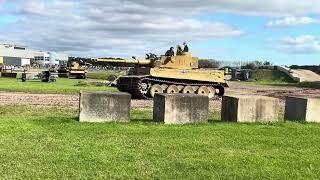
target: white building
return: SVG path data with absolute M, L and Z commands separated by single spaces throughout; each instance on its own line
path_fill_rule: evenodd
M 17 66 L 30 65 L 31 62 L 34 61 L 40 64 L 63 64 L 67 63 L 68 59 L 68 55 L 66 54 L 57 53 L 53 52 L 47 52 L 37 51 L 29 49 L 25 46 L 22 46 L 10 44 L 0 44 L 0 64 L 13 65 Z

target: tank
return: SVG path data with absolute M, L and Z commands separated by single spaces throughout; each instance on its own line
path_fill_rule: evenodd
M 68 78 L 85 79 L 86 79 L 87 75 L 87 73 L 86 66 L 82 65 L 79 63 L 75 61 L 74 61 L 69 64 L 71 65 L 68 65 L 67 70 L 67 74 Z
M 221 96 L 224 94 L 224 88 L 228 86 L 225 79 L 224 70 L 212 70 L 200 69 L 198 65 L 198 58 L 192 56 L 191 52 L 184 52 L 179 55 L 173 56 L 163 56 L 159 57 L 152 55 L 145 59 L 139 60 L 134 59 L 130 60 L 102 59 L 97 59 L 97 62 L 133 64 L 136 66 L 129 69 L 128 75 L 122 76 L 117 79 L 116 86 L 120 92 L 127 92 L 131 94 L 133 98 L 141 99 L 152 98 L 154 97 L 156 93 L 185 93 L 205 95 L 211 98 Z

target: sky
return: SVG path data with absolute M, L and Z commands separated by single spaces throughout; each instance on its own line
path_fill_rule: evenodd
M 155 0 L 71 0 L 0 0 L 0 42 L 25 45 L 33 49 L 54 51 L 67 53 L 72 56 L 91 57 L 117 57 L 128 58 L 132 56 L 143 58 L 146 53 L 164 54 L 166 50 L 173 46 L 187 42 L 193 55 L 202 58 L 215 59 L 225 61 L 247 61 L 254 60 L 269 61 L 278 65 L 290 65 L 294 64 L 305 65 L 320 64 L 320 0 L 270 0 L 266 1 L 248 0 Z

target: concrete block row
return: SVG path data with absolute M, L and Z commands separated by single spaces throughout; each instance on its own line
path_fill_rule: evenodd
M 267 97 L 261 96 L 224 96 L 222 102 L 222 108 L 221 117 L 222 121 L 250 122 L 274 122 L 278 121 L 279 105 L 279 100 L 274 98 Z M 300 97 L 287 97 L 285 105 L 285 110 L 284 119 L 288 121 L 295 121 L 316 122 L 320 122 L 320 98 Z
M 181 124 L 208 123 L 208 116 L 209 98 L 205 96 L 190 94 L 157 94 L 154 99 L 153 116 L 154 121 L 159 122 L 163 122 L 166 124 Z M 79 122 L 130 122 L 130 113 L 131 95 L 126 93 L 98 92 L 82 91 L 80 94 L 80 113 Z M 221 120 L 227 122 L 231 121 L 236 122 L 274 122 L 278 121 L 279 107 L 280 109 L 279 99 L 261 96 L 224 96 L 222 101 Z M 320 99 L 314 98 L 289 97 L 286 102 L 285 115 L 286 120 L 314 122 L 320 122 Z
M 208 122 L 208 117 L 209 97 L 204 96 L 189 94 L 157 94 L 154 99 L 154 111 L 153 115 L 154 121 L 159 122 L 163 122 L 166 124 L 177 124 L 200 123 L 204 123 Z M 96 92 L 85 91 L 81 91 L 80 96 L 80 111 L 79 122 L 130 122 L 130 109 L 131 95 L 127 93 Z

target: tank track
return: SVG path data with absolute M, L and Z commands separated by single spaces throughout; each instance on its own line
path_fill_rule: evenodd
M 152 84 L 152 85 L 155 84 L 163 85 L 161 84 L 172 85 L 192 86 L 210 86 L 219 89 L 220 93 L 219 92 L 218 97 L 213 98 L 216 99 L 220 97 L 224 94 L 224 87 L 220 84 L 216 83 L 212 83 L 190 82 L 182 82 L 171 80 L 163 79 L 148 77 L 139 77 L 141 78 L 136 77 L 132 79 L 132 88 L 131 86 L 132 91 L 128 92 L 131 94 L 133 98 L 142 99 L 149 99 L 151 98 L 148 93 L 145 94 L 141 92 L 140 87 L 141 84 L 145 82 Z

